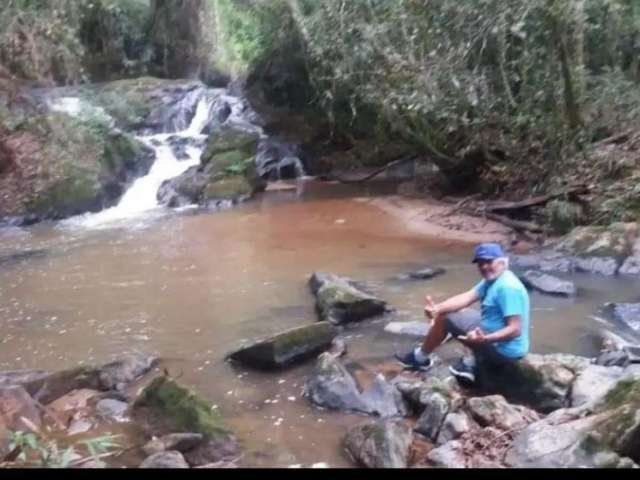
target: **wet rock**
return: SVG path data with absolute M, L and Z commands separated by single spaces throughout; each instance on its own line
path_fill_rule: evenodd
M 146 373 L 156 364 L 158 358 L 152 355 L 141 353 L 127 355 L 123 358 L 105 365 L 99 368 L 99 377 L 101 387 L 106 390 L 122 390 L 125 386 Z
M 447 443 L 460 437 L 471 430 L 474 426 L 474 423 L 465 413 L 459 412 L 457 413 L 449 413 L 446 417 L 443 423 L 437 438 L 437 443 L 441 445 Z
M 327 352 L 335 358 L 339 358 L 347 354 L 348 347 L 346 342 L 343 338 L 339 337 L 335 337 L 331 342 L 330 348 Z
M 611 257 L 577 257 L 574 259 L 575 263 L 575 267 L 576 271 L 580 272 L 596 274 L 607 276 L 612 276 L 616 274 L 618 270 L 619 264 L 618 259 Z
M 557 250 L 584 257 L 603 257 L 622 258 L 631 254 L 634 242 L 638 234 L 638 224 L 633 223 L 614 223 L 608 226 L 589 226 L 577 227 L 564 237 L 561 240 L 556 246 Z
M 608 367 L 597 365 L 591 365 L 578 375 L 573 384 L 571 394 L 571 406 L 575 407 L 597 401 L 605 396 L 607 392 L 615 386 L 624 373 L 622 367 Z
M 376 414 L 382 417 L 402 416 L 406 415 L 407 411 L 402 395 L 393 385 L 388 382 L 382 374 L 378 374 L 375 378 L 372 386 L 363 393 L 361 397 L 365 404 L 369 413 Z
M 67 430 L 67 434 L 71 436 L 80 434 L 85 433 L 91 430 L 94 426 L 93 422 L 86 419 L 79 418 L 72 420 Z
M 446 373 L 442 377 L 436 373 L 434 376 L 431 371 L 424 381 L 406 380 L 401 377 L 394 379 L 394 385 L 400 391 L 408 405 L 419 415 L 423 413 L 432 400 L 433 395 L 437 394 L 444 398 L 452 410 L 460 404 L 462 398 L 455 380 L 446 367 Z
M 573 282 L 563 280 L 548 274 L 533 270 L 528 270 L 519 276 L 525 285 L 542 293 L 564 296 L 574 296 L 577 290 Z
M 423 435 L 432 441 L 437 439 L 443 422 L 449 411 L 449 401 L 442 394 L 434 392 L 426 397 L 423 401 L 425 407 L 414 428 L 415 431 Z
M 304 173 L 302 163 L 300 159 L 302 153 L 298 145 L 294 145 L 273 138 L 261 139 L 258 146 L 256 158 L 256 163 L 258 174 L 263 178 L 270 180 L 274 180 L 299 177 Z
M 167 451 L 154 454 L 145 459 L 139 468 L 158 468 L 162 469 L 165 468 L 169 469 L 180 468 L 190 468 L 184 457 L 179 451 Z
M 322 320 L 337 324 L 360 321 L 384 313 L 387 309 L 387 303 L 357 288 L 351 280 L 329 274 L 313 273 L 309 283 L 312 291 L 316 296 L 316 308 Z
M 318 323 L 294 328 L 262 340 L 254 341 L 227 355 L 227 358 L 255 368 L 272 369 L 279 368 L 300 362 L 313 356 L 329 348 L 337 333 L 335 327 L 327 322 L 318 322 Z
M 574 262 L 572 258 L 555 251 L 547 250 L 538 253 L 519 255 L 510 255 L 510 262 L 512 267 L 520 269 L 533 269 L 545 272 L 553 271 L 566 273 L 574 271 Z
M 416 271 L 410 272 L 401 277 L 414 280 L 426 280 L 431 279 L 444 274 L 447 271 L 443 268 L 439 267 L 435 267 L 431 268 L 426 268 Z
M 33 382 L 41 381 L 51 375 L 51 372 L 33 369 L 25 369 L 19 370 L 4 371 L 0 372 L 0 386 L 11 385 L 26 385 Z
M 500 370 L 486 371 L 482 373 L 483 383 L 483 390 L 487 393 L 500 394 L 510 401 L 524 404 L 540 412 L 547 413 L 567 406 L 569 402 L 569 393 L 576 375 L 590 364 L 589 359 L 570 355 L 544 355 L 530 354 L 522 360 Z
M 384 329 L 385 331 L 393 334 L 404 335 L 423 338 L 422 337 L 426 336 L 430 328 L 429 324 L 425 321 L 411 321 L 409 322 L 391 322 L 386 325 Z
M 600 424 L 612 414 L 606 413 L 599 415 L 595 415 L 560 424 L 551 424 L 545 420 L 532 424 L 516 435 L 512 445 L 505 458 L 506 466 L 521 468 L 594 467 L 595 442 L 589 438 L 590 432 L 596 431 Z M 597 451 L 612 452 L 607 447 L 598 447 Z
M 162 376 L 155 379 L 144 389 L 134 404 L 134 410 L 146 408 L 151 410 L 168 424 L 174 432 L 191 432 L 203 434 L 206 438 L 215 440 L 219 439 L 222 442 L 230 441 L 235 443 L 230 432 L 226 428 L 219 413 L 211 408 L 210 404 L 194 392 L 180 385 L 174 380 L 166 376 Z
M 467 402 L 467 407 L 470 413 L 480 426 L 484 427 L 491 426 L 508 431 L 516 429 L 521 429 L 539 419 L 539 415 L 534 411 L 522 406 L 509 404 L 502 395 L 491 395 L 493 396 L 477 397 L 470 398 Z
M 606 351 L 600 354 L 597 358 L 595 364 L 607 367 L 617 366 L 622 367 L 626 366 L 629 362 L 629 356 L 625 351 L 621 350 L 616 350 L 614 351 Z
M 96 411 L 99 416 L 105 419 L 117 422 L 126 422 L 128 419 L 126 414 L 129 407 L 128 404 L 117 400 L 109 399 L 102 399 L 96 405 Z
M 409 449 L 412 442 L 411 428 L 398 421 L 388 420 L 381 420 L 353 427 L 347 434 L 343 442 L 348 452 L 359 465 L 370 468 L 407 468 Z
M 90 404 L 100 395 L 100 391 L 89 389 L 74 390 L 58 398 L 47 405 L 48 412 L 51 412 L 58 419 L 64 423 L 68 423 L 75 414 L 76 418 L 80 412 L 86 412 L 89 408 Z
M 188 463 L 193 467 L 219 462 L 223 462 L 227 463 L 235 461 L 239 457 L 240 449 L 236 441 L 230 437 L 219 436 L 214 438 L 209 438 L 202 442 L 196 447 L 185 452 L 184 456 Z
M 23 387 L 15 385 L 0 387 L 0 430 L 10 430 L 15 431 L 19 430 L 29 432 L 33 430 L 33 426 L 38 429 L 41 424 L 40 414 L 36 403 Z
M 86 389 L 93 390 L 99 390 L 101 387 L 99 375 L 99 370 L 89 367 L 80 367 L 53 373 L 41 378 L 26 382 L 23 385 L 32 397 L 43 404 L 48 404 L 74 390 Z
M 362 397 L 355 380 L 346 368 L 335 358 L 326 352 L 319 357 L 314 370 L 305 385 L 305 393 L 311 402 L 319 406 L 335 410 L 363 412 L 368 413 L 369 409 Z
M 636 239 L 632 248 L 632 252 L 630 256 L 625 259 L 619 270 L 619 274 L 632 275 L 640 275 L 640 238 Z
M 640 363 L 640 346 L 636 345 L 627 345 L 623 347 L 623 352 L 627 355 L 629 362 L 633 364 Z
M 640 303 L 608 303 L 604 305 L 604 312 L 611 316 L 616 320 L 620 322 L 635 331 L 640 333 Z
M 178 451 L 183 453 L 193 449 L 202 443 L 204 437 L 202 434 L 194 433 L 173 433 L 151 440 L 141 448 L 147 456 L 170 450 Z
M 428 462 L 434 467 L 439 468 L 466 468 L 466 459 L 462 444 L 459 440 L 454 440 L 430 451 L 427 457 Z
M 196 138 L 192 137 L 183 136 L 177 135 L 173 135 L 167 139 L 173 153 L 177 160 L 189 160 L 190 156 L 188 151 L 189 147 L 194 147 L 203 146 Z

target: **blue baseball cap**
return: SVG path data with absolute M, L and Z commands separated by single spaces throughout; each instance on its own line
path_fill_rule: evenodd
M 475 250 L 474 257 L 472 263 L 476 263 L 481 260 L 493 260 L 497 258 L 504 257 L 504 253 L 501 246 L 496 243 L 484 243 L 477 246 Z

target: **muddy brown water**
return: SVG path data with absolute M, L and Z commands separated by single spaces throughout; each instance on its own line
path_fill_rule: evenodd
M 172 374 L 200 392 L 221 410 L 246 451 L 240 463 L 246 466 L 310 465 L 323 462 L 331 466 L 351 466 L 339 443 L 348 427 L 366 420 L 363 416 L 333 413 L 312 408 L 302 396 L 302 387 L 313 363 L 274 373 L 253 372 L 224 362 L 223 356 L 243 340 L 316 321 L 313 299 L 306 284 L 310 274 L 317 270 L 346 275 L 368 283 L 374 291 L 398 309 L 396 313 L 350 327 L 346 333 L 350 358 L 371 363 L 389 361 L 394 351 L 410 347 L 416 340 L 383 332 L 386 322 L 420 319 L 425 292 L 439 300 L 474 285 L 478 274 L 469 261 L 471 246 L 411 234 L 400 221 L 361 200 L 394 192 L 391 186 L 306 185 L 297 189 L 263 193 L 257 200 L 227 211 L 160 215 L 100 228 L 84 229 L 71 222 L 0 231 L 0 319 L 2 323 L 0 369 L 33 368 L 61 369 L 77 365 L 106 362 L 128 351 L 147 351 L 163 356 Z M 577 299 L 561 299 L 532 294 L 532 349 L 540 354 L 559 351 L 593 356 L 597 348 L 592 335 L 601 325 L 591 317 L 604 301 L 629 301 L 638 294 L 640 281 L 573 275 L 581 293 Z M 393 277 L 411 270 L 435 265 L 446 267 L 448 274 L 429 281 L 397 281 Z

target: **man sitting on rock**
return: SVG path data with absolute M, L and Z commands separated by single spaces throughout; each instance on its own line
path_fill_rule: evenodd
M 436 305 L 430 296 L 426 297 L 425 315 L 432 320 L 432 325 L 422 344 L 404 355 L 396 354 L 396 358 L 407 368 L 417 370 L 427 370 L 432 364 L 431 354 L 446 338 L 449 333 L 474 351 L 474 361 L 462 359 L 457 365 L 450 367 L 451 372 L 457 379 L 472 383 L 476 381 L 476 363 L 487 367 L 489 371 L 514 363 L 528 353 L 530 324 L 529 317 L 530 306 L 528 292 L 522 283 L 508 268 L 508 260 L 499 244 L 485 243 L 477 246 L 473 260 L 477 265 L 483 279 L 469 291 L 456 295 Z M 471 305 L 477 301 L 481 301 L 481 316 L 469 315 L 462 315 L 452 318 L 447 315 L 459 311 Z

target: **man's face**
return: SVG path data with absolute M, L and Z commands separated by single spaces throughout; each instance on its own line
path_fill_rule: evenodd
M 491 281 L 496 279 L 504 269 L 502 263 L 496 259 L 491 260 L 478 260 L 477 263 L 478 269 L 482 277 L 486 280 Z

